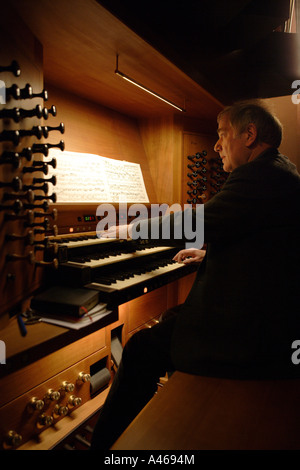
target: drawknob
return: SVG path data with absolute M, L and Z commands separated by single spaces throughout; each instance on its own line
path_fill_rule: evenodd
M 34 221 L 34 212 L 31 210 L 30 209 L 27 213 L 23 214 L 10 214 L 6 213 L 4 216 L 4 220 L 7 221 L 24 220 L 29 224 L 33 223 Z
M 30 231 L 25 235 L 21 235 L 13 233 L 9 234 L 6 234 L 5 239 L 7 241 L 16 241 L 23 240 L 26 245 L 33 245 L 34 243 L 34 235 L 32 231 Z
M 57 404 L 58 405 L 55 405 L 53 412 L 53 416 L 56 417 L 66 416 L 68 413 L 68 407 Z
M 9 182 L 0 182 L 0 188 L 7 187 L 12 187 L 13 190 L 17 192 L 22 190 L 22 181 L 19 177 L 15 177 Z
M 23 99 L 27 99 L 32 98 L 32 93 L 33 93 L 31 85 L 27 83 L 24 88 L 23 87 L 20 91 L 20 98 Z
M 52 416 L 43 414 L 41 414 L 38 419 L 38 420 L 36 424 L 38 428 L 40 428 L 46 426 L 52 425 L 54 420 Z
M 64 381 L 61 386 L 61 390 L 65 391 L 66 392 L 73 392 L 75 387 L 76 386 L 72 383 L 65 381 Z
M 15 447 L 19 446 L 22 442 L 22 436 L 14 431 L 12 430 L 10 430 L 6 435 L 4 447 Z
M 86 383 L 86 382 L 90 381 L 91 377 L 90 374 L 84 372 L 80 372 L 78 376 L 78 377 L 77 381 L 80 382 Z
M 58 401 L 60 398 L 60 394 L 59 392 L 52 389 L 49 389 L 46 394 L 44 398 L 47 400 L 56 401 Z
M 38 397 L 33 397 L 28 404 L 29 409 L 38 410 L 42 410 L 44 406 L 44 401 L 40 399 L 36 398 Z
M 21 136 L 18 130 L 5 130 L 0 133 L 0 141 L 10 141 L 16 146 L 19 144 Z
M 16 100 L 20 99 L 21 96 L 21 92 L 19 87 L 15 84 L 14 84 L 10 87 L 6 88 L 6 99 L 9 100 L 9 98 L 15 99 Z
M 10 210 L 14 212 L 15 214 L 19 214 L 23 208 L 23 203 L 19 200 L 17 200 L 11 205 L 0 204 L 0 210 L 6 211 Z M 32 204 L 33 207 L 37 207 L 35 206 Z
M 6 257 L 6 261 L 9 262 L 18 261 L 22 261 L 27 260 L 30 264 L 34 265 L 35 261 L 34 253 L 30 251 L 29 253 L 25 255 L 13 254 L 7 254 Z
M 74 396 L 76 395 L 72 395 L 69 397 L 68 404 L 69 407 L 73 407 L 80 406 L 82 402 L 82 399 L 79 397 Z
M 53 177 L 47 179 L 35 177 L 33 179 L 33 184 L 46 182 L 51 183 L 55 186 L 57 181 L 55 175 L 51 176 Z
M 10 65 L 6 66 L 0 66 L 0 72 L 10 72 L 14 74 L 14 76 L 19 77 L 21 73 L 21 70 L 19 65 L 17 61 L 15 60 L 13 60 Z

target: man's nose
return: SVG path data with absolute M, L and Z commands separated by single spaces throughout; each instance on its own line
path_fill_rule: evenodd
M 220 143 L 220 139 L 219 138 L 214 147 L 214 151 L 216 152 L 220 152 L 221 148 L 222 148 Z

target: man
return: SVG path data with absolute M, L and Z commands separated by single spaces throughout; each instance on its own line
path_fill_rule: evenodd
M 108 449 L 137 414 L 154 394 L 159 377 L 171 370 L 178 370 L 194 374 L 235 379 L 275 379 L 300 377 L 300 369 L 291 362 L 292 342 L 300 336 L 299 293 L 299 266 L 300 258 L 298 241 L 300 196 L 300 177 L 294 165 L 277 150 L 281 142 L 281 125 L 275 117 L 259 103 L 237 103 L 221 112 L 218 118 L 218 140 L 214 147 L 222 159 L 224 170 L 231 173 L 221 191 L 204 205 L 204 230 L 207 247 L 206 255 L 202 250 L 182 250 L 174 257 L 179 261 L 189 258 L 200 262 L 195 282 L 187 299 L 176 315 L 172 315 L 151 329 L 143 330 L 134 335 L 125 346 L 120 366 L 94 432 L 92 448 Z M 161 226 L 163 218 L 157 218 L 139 223 Z M 170 219 L 175 227 L 180 218 L 171 215 Z M 176 246 L 179 240 L 169 240 Z

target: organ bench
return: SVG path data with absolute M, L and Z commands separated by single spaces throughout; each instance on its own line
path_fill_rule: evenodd
M 299 395 L 300 391 L 300 381 L 296 379 L 260 381 L 236 380 L 203 377 L 176 371 L 164 386 L 154 397 L 113 445 L 111 450 L 252 450 L 300 450 L 300 431 L 299 427 L 300 411 Z

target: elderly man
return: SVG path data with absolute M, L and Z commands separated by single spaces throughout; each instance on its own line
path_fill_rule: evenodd
M 282 136 L 281 123 L 259 102 L 240 102 L 224 109 L 218 117 L 218 140 L 214 148 L 222 159 L 224 170 L 230 173 L 221 191 L 204 205 L 204 235 L 207 250 L 182 250 L 176 255 L 175 260 L 189 262 L 196 261 L 200 262 L 195 281 L 185 302 L 174 315 L 170 315 L 155 327 L 138 332 L 129 340 L 124 349 L 121 363 L 95 429 L 92 444 L 93 449 L 108 449 L 116 439 L 154 394 L 159 377 L 165 375 L 166 371 L 175 370 L 206 376 L 243 379 L 300 378 L 300 369 L 291 360 L 293 341 L 300 336 L 299 291 L 299 270 L 300 254 L 298 236 L 300 225 L 299 215 L 300 199 L 300 177 L 294 165 L 278 151 Z M 156 218 L 140 222 L 150 228 L 154 223 L 159 229 L 164 218 Z M 177 221 L 182 219 L 171 215 L 169 217 L 175 231 Z M 197 216 L 197 211 L 191 209 L 193 218 Z M 170 244 L 178 245 L 178 240 L 171 240 Z

